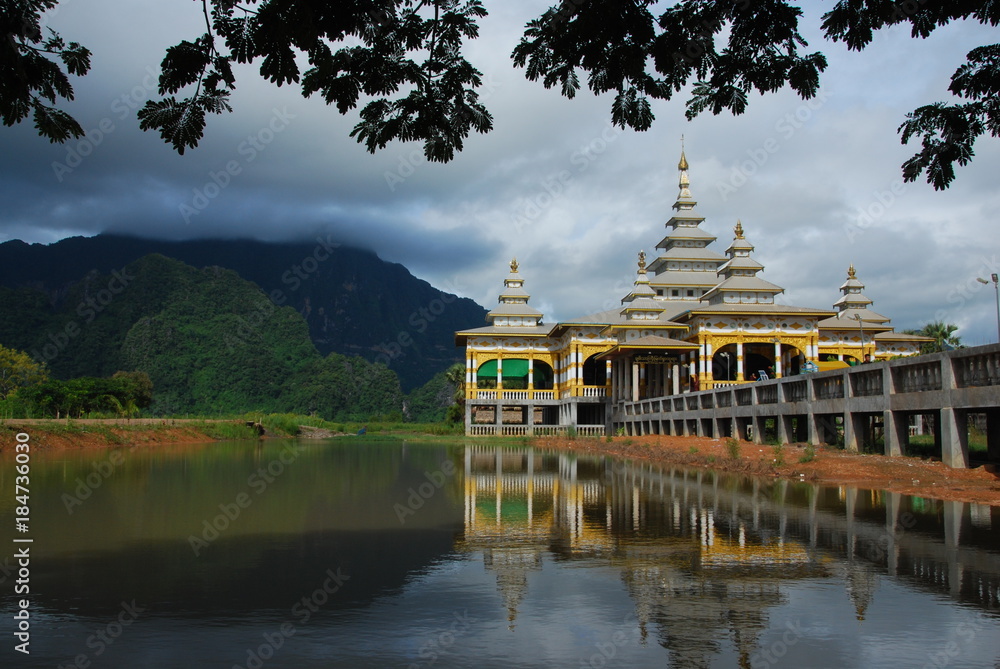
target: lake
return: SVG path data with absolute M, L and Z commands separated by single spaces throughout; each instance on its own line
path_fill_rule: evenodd
M 667 667 L 1000 667 L 1000 507 L 937 501 L 877 491 L 763 479 L 486 443 L 422 443 L 364 438 L 323 441 L 285 440 L 31 453 L 30 531 L 15 533 L 15 456 L 0 457 L 0 523 L 8 539 L 0 574 L 5 635 L 0 661 L 2 667 L 296 667 L 508 668 Z M 16 652 L 15 621 L 22 598 L 29 598 L 30 656 Z M 12 555 L 27 546 L 30 551 L 30 594 L 15 595 L 18 567 Z

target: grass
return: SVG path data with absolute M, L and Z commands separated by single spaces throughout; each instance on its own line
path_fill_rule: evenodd
M 908 456 L 925 458 L 940 457 L 940 449 L 935 447 L 935 442 L 933 434 L 911 435 L 904 452 Z M 969 454 L 985 455 L 988 449 L 986 435 L 973 427 L 970 427 L 968 437 Z
M 798 458 L 798 462 L 804 464 L 812 461 L 815 457 L 815 447 L 811 444 L 807 444 L 802 455 Z
M 772 450 L 774 457 L 774 465 L 777 467 L 782 467 L 786 464 L 784 457 L 784 446 L 779 443 L 772 446 Z
M 729 458 L 733 460 L 737 460 L 741 457 L 740 444 L 739 440 L 729 436 L 725 441 L 726 450 Z
M 145 424 L 123 421 L 113 424 L 85 424 L 74 418 L 51 419 L 37 425 L 38 431 L 56 435 L 70 436 L 87 434 L 99 436 L 108 444 L 124 444 L 130 441 L 129 433 L 151 432 L 164 428 L 186 428 L 202 433 L 207 439 L 230 441 L 255 440 L 259 438 L 256 428 L 246 423 L 261 423 L 268 434 L 279 437 L 295 437 L 301 432 L 300 426 L 308 426 L 327 430 L 336 434 L 355 434 L 364 426 L 368 435 L 394 438 L 404 436 L 408 438 L 424 436 L 436 438 L 464 436 L 464 426 L 460 424 L 436 423 L 407 423 L 395 421 L 377 422 L 330 422 L 317 417 L 292 414 L 274 414 L 248 413 L 237 416 L 177 416 L 158 418 L 153 422 Z M 107 415 L 92 414 L 84 417 L 88 419 L 115 418 Z M 17 423 L 17 418 L 3 418 L 3 423 Z M 190 421 L 182 424 L 174 423 L 179 419 Z

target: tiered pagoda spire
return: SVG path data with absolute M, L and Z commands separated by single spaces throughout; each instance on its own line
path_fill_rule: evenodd
M 865 287 L 863 283 L 857 279 L 855 267 L 852 263 L 848 269 L 848 278 L 840 288 L 842 295 L 833 305 L 838 311 L 838 318 L 856 320 L 856 315 L 867 323 L 887 324 L 891 319 L 873 311 L 868 307 L 874 303 L 861 292 Z
M 624 306 L 622 313 L 629 320 L 653 320 L 658 319 L 664 310 L 664 303 L 655 299 L 657 293 L 650 285 L 646 267 L 646 256 L 644 251 L 639 251 L 637 275 L 631 293 L 621 300 Z
M 707 247 L 717 238 L 699 227 L 705 219 L 696 212 L 695 208 L 697 204 L 690 190 L 689 166 L 682 148 L 679 164 L 679 192 L 673 207 L 674 213 L 665 225 L 671 231 L 656 245 L 664 252 L 650 264 L 649 269 L 656 274 L 650 282 L 658 298 L 664 300 L 698 301 L 718 281 L 716 274 L 719 266 L 725 262 L 725 257 Z
M 510 264 L 510 272 L 504 280 L 504 288 L 498 298 L 498 305 L 487 314 L 487 319 L 493 326 L 518 327 L 532 327 L 540 324 L 543 316 L 542 312 L 530 307 L 528 303 L 530 296 L 524 288 L 524 280 L 519 273 L 519 266 L 515 257 Z
M 755 246 L 745 237 L 742 223 L 738 220 L 734 230 L 734 238 L 727 250 L 728 261 L 719 269 L 718 275 L 723 280 L 702 298 L 710 304 L 773 304 L 775 295 L 782 293 L 785 289 L 756 276 L 765 267 L 751 256 Z

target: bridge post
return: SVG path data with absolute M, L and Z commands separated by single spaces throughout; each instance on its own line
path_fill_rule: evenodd
M 766 426 L 767 419 L 765 416 L 755 415 L 749 419 L 753 427 L 753 437 L 752 442 L 759 445 L 764 443 L 763 437 Z
M 992 463 L 1000 463 L 1000 409 L 991 409 L 986 411 L 987 459 Z
M 788 436 L 791 431 L 791 416 L 778 413 L 775 417 L 776 437 L 779 444 L 786 444 L 791 442 Z
M 908 437 L 908 423 L 906 415 L 899 412 L 888 410 L 884 410 L 883 415 L 884 454 L 888 456 L 901 456 L 903 453 L 903 445 L 907 443 Z
M 967 414 L 963 411 L 948 407 L 941 409 L 939 413 L 940 417 L 936 431 L 940 434 L 942 461 L 947 465 L 954 468 L 968 468 L 968 426 Z
M 859 439 L 862 444 L 864 431 L 860 429 L 861 425 L 861 417 L 847 410 L 844 414 L 843 427 L 844 425 L 844 447 L 845 451 L 857 453 L 859 450 Z

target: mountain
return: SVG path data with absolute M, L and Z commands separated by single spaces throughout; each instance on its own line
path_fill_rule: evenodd
M 365 420 L 372 416 L 399 416 L 404 399 L 396 375 L 384 366 L 332 352 L 323 357 L 311 341 L 305 319 L 291 306 L 277 306 L 257 285 L 240 277 L 236 272 L 216 266 L 198 269 L 158 254 L 151 254 L 106 273 L 92 270 L 76 281 L 67 281 L 54 291 L 24 285 L 17 288 L 0 287 L 0 344 L 27 351 L 37 359 L 46 361 L 55 377 L 108 376 L 119 370 L 148 372 L 154 384 L 153 414 L 209 414 L 251 411 L 313 413 L 331 420 Z
M 12 241 L 0 244 L 0 285 L 12 289 L 34 288 L 46 296 L 34 298 L 55 308 L 64 304 L 69 286 L 92 273 L 109 276 L 148 254 L 159 254 L 199 268 L 216 266 L 228 269 L 256 285 L 270 297 L 275 307 L 291 307 L 304 318 L 313 344 L 322 355 L 334 352 L 380 362 L 396 372 L 405 391 L 421 385 L 452 363 L 462 360 L 462 353 L 454 346 L 454 331 L 483 324 L 487 311 L 470 299 L 449 294 L 412 275 L 403 265 L 385 262 L 371 251 L 338 245 L 331 235 L 304 242 L 269 243 L 252 240 L 210 240 L 160 241 L 113 235 L 76 237 L 45 245 Z M 95 305 L 78 307 L 87 312 L 101 306 L 99 300 Z M 95 299 L 109 296 L 96 287 Z

